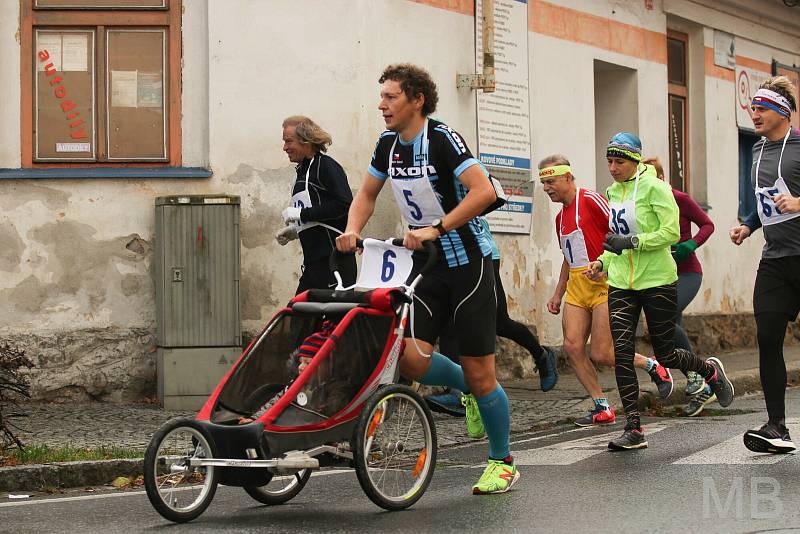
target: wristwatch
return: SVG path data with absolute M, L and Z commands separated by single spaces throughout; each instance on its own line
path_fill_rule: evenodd
M 447 231 L 444 226 L 443 223 L 442 219 L 436 219 L 432 221 L 431 226 L 435 228 L 439 233 L 440 236 L 445 234 L 448 232 Z
M 637 235 L 636 237 L 635 235 L 631 237 L 631 243 L 633 247 L 634 248 L 638 248 L 639 243 L 639 239 Z

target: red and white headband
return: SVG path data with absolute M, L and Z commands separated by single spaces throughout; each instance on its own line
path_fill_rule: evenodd
M 774 91 L 764 88 L 760 88 L 756 93 L 752 100 L 752 105 L 764 107 L 771 109 L 784 116 L 789 117 L 791 113 L 791 106 L 789 100 L 782 95 Z

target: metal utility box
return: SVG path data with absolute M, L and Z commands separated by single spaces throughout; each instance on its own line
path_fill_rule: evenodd
M 180 410 L 195 411 L 199 410 L 224 376 L 238 359 L 242 352 L 240 347 L 215 347 L 211 348 L 159 348 L 157 355 L 158 397 L 165 410 Z
M 239 233 L 240 201 L 238 196 L 215 195 L 158 196 L 155 203 L 155 259 L 156 311 L 158 339 L 157 366 L 158 395 L 165 409 L 180 410 L 198 410 L 241 353 L 241 339 L 239 293 L 240 265 L 240 238 Z
M 239 196 L 207 195 L 203 196 L 169 196 L 156 198 L 155 236 L 156 246 L 155 261 L 158 343 L 159 347 L 216 347 L 241 345 L 239 306 L 240 252 L 239 224 L 240 208 Z

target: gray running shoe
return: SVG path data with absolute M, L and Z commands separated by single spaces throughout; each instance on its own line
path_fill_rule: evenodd
M 731 404 L 734 397 L 734 386 L 726 376 L 723 365 L 719 359 L 715 357 L 710 357 L 705 361 L 715 369 L 715 374 L 706 381 L 716 395 L 720 406 L 726 407 Z
M 609 450 L 616 451 L 623 451 L 643 448 L 647 448 L 648 445 L 642 428 L 634 428 L 627 424 L 624 432 L 621 437 L 614 440 L 608 443 Z
M 691 396 L 696 395 L 702 391 L 706 385 L 705 381 L 701 375 L 693 371 L 689 371 L 686 373 L 687 377 L 687 383 L 685 393 L 687 396 Z
M 782 424 L 777 424 L 772 422 L 768 422 L 759 429 L 748 430 L 744 435 L 743 439 L 746 447 L 752 451 L 762 453 L 784 454 L 794 451 L 795 447 L 791 439 L 787 428 Z
M 706 405 L 717 400 L 717 397 L 707 384 L 703 383 L 703 387 L 698 394 L 691 397 L 685 409 L 687 417 L 694 417 L 700 415 Z

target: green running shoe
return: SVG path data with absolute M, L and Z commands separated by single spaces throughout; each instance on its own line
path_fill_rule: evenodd
M 465 407 L 466 422 L 468 434 L 472 439 L 479 439 L 485 437 L 485 431 L 484 427 L 476 400 L 473 394 L 461 394 L 461 404 Z
M 503 461 L 490 459 L 487 467 L 478 481 L 472 488 L 474 495 L 482 495 L 507 492 L 517 482 L 520 477 L 518 470 L 514 464 L 508 464 Z

